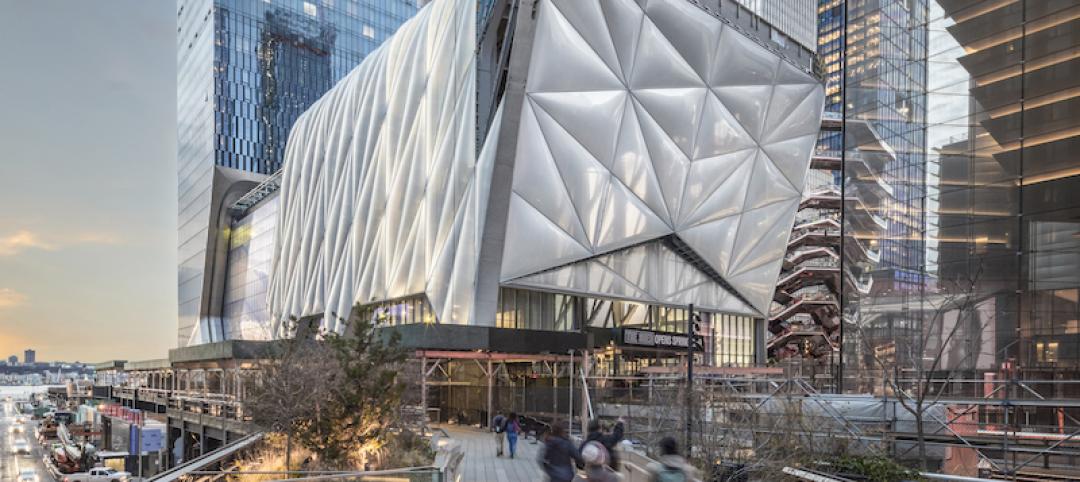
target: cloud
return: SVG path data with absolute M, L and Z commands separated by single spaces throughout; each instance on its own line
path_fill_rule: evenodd
M 42 240 L 35 234 L 29 231 L 22 230 L 5 237 L 0 237 L 0 256 L 10 256 L 18 254 L 23 251 L 29 249 L 35 249 L 50 250 L 55 249 L 55 246 Z
M 41 236 L 26 230 L 21 230 L 7 236 L 0 237 L 0 256 L 14 256 L 31 249 L 51 251 L 59 249 L 63 247 L 82 244 L 95 244 L 114 245 L 119 244 L 123 241 L 116 235 L 105 232 L 85 232 L 73 234 L 58 240 L 46 240 Z
M 22 305 L 26 299 L 26 295 L 9 288 L 0 288 L 0 309 L 13 308 Z
M 103 244 L 112 245 L 119 244 L 122 242 L 121 238 L 112 233 L 98 232 L 84 232 L 74 236 L 72 240 L 74 243 L 87 244 Z

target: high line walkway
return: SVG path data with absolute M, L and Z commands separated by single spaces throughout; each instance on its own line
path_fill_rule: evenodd
M 437 424 L 430 428 L 445 430 L 452 439 L 461 443 L 464 451 L 464 457 L 461 464 L 462 472 L 462 480 L 471 481 L 512 482 L 525 482 L 544 481 L 545 477 L 537 461 L 538 456 L 543 446 L 542 442 L 526 437 L 519 438 L 515 458 L 510 460 L 507 453 L 502 457 L 496 457 L 496 453 L 494 435 L 489 431 L 468 426 Z M 508 445 L 504 447 L 508 450 Z

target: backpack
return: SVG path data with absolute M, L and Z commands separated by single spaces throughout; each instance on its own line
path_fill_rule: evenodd
M 655 482 L 686 482 L 689 480 L 684 471 L 677 467 L 674 467 L 663 465 L 656 475 L 654 479 Z
M 599 441 L 589 441 L 584 444 L 581 449 L 581 455 L 586 464 L 600 466 L 604 466 L 608 465 L 610 458 L 608 451 Z

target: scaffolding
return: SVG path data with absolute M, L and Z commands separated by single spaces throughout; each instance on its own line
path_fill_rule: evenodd
M 803 458 L 826 457 L 841 453 L 857 455 L 880 455 L 917 466 L 921 448 L 933 469 L 952 474 L 1019 480 L 1075 480 L 1080 477 L 1080 400 L 1052 397 L 1052 391 L 1063 392 L 1058 383 L 1080 389 L 1080 380 L 1056 380 L 1052 383 L 1006 379 L 898 379 L 903 391 L 862 394 L 825 393 L 817 388 L 824 377 L 805 377 L 789 367 L 752 368 L 694 367 L 693 394 L 695 400 L 693 412 L 688 412 L 683 402 L 688 386 L 685 366 L 643 368 L 638 373 L 616 376 L 583 376 L 596 361 L 585 358 L 588 363 L 579 366 L 583 390 L 598 418 L 622 418 L 629 420 L 628 439 L 644 448 L 652 448 L 662 435 L 680 437 L 690 417 L 696 459 L 739 462 L 757 470 L 775 470 Z M 1058 423 L 1051 425 L 1033 423 L 1024 416 L 1035 408 L 1056 410 Z M 912 402 L 918 398 L 914 389 L 927 386 L 935 394 L 916 407 Z

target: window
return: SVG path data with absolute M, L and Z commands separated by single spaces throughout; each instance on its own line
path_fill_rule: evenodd
M 310 16 L 317 16 L 317 6 L 314 4 L 308 2 L 304 2 L 303 7 L 304 9 L 304 13 Z
M 364 25 L 362 29 L 362 35 L 365 37 L 372 39 L 375 37 L 375 33 L 373 28 L 369 25 Z

